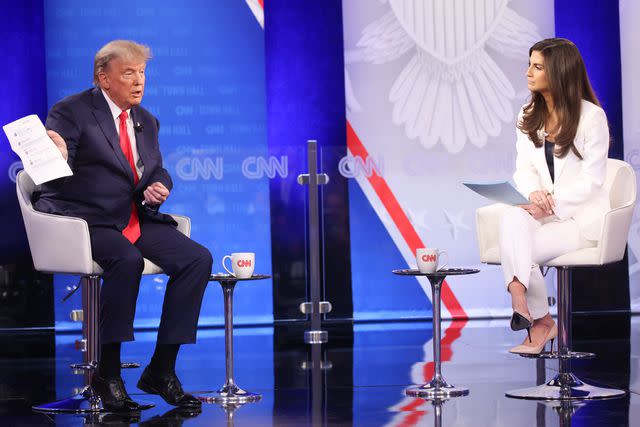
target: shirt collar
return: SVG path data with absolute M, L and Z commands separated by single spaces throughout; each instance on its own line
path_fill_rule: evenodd
M 110 110 L 114 119 L 115 120 L 119 119 L 119 117 L 122 111 L 111 99 L 107 93 L 101 88 L 101 90 L 106 100 Z M 132 119 L 131 118 L 131 114 L 130 113 L 131 109 L 128 109 L 124 111 L 126 111 L 128 116 L 128 120 Z

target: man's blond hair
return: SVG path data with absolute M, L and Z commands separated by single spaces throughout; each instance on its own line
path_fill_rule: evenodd
M 152 57 L 150 47 L 128 40 L 114 40 L 103 46 L 96 54 L 94 60 L 94 83 L 98 88 L 100 85 L 98 75 L 105 70 L 111 60 L 118 58 L 133 61 L 147 62 Z

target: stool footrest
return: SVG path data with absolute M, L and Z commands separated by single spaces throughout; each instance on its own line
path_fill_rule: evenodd
M 131 362 L 122 362 L 121 364 L 121 368 L 124 369 L 131 369 L 140 368 L 141 365 L 139 363 Z
M 80 374 L 87 370 L 94 370 L 97 368 L 97 364 L 92 363 L 88 364 L 84 363 L 78 364 L 70 364 L 71 369 L 75 371 Z M 121 369 L 131 369 L 140 367 L 140 363 L 130 362 L 121 362 Z
M 85 370 L 94 370 L 97 368 L 97 364 L 91 363 L 88 364 L 84 363 L 79 363 L 77 364 L 70 364 L 70 368 L 75 371 L 79 371 L 76 373 L 80 374 L 84 373 Z
M 569 352 L 565 354 L 561 354 L 557 351 L 553 352 L 545 351 L 538 354 L 528 354 L 520 353 L 519 355 L 526 358 L 545 359 L 589 359 L 597 357 L 595 353 L 583 352 Z

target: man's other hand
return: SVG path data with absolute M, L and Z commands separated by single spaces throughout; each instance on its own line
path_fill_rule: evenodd
M 146 204 L 153 205 L 159 205 L 163 203 L 169 196 L 170 192 L 161 182 L 154 182 L 145 189 L 144 194 L 144 199 Z
M 68 160 L 68 155 L 67 146 L 65 140 L 56 132 L 52 130 L 47 130 L 47 134 L 51 139 L 61 153 L 66 162 L 67 158 Z

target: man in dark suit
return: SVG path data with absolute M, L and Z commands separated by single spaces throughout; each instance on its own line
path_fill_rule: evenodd
M 181 406 L 200 406 L 200 401 L 184 392 L 175 372 L 175 363 L 180 344 L 195 342 L 198 316 L 212 264 L 212 257 L 208 250 L 177 231 L 175 221 L 169 216 L 158 212 L 158 208 L 168 197 L 172 188 L 172 180 L 163 165 L 158 143 L 159 123 L 153 115 L 139 105 L 143 97 L 146 63 L 150 57 L 149 48 L 130 41 L 117 40 L 109 43 L 99 50 L 94 61 L 94 88 L 66 98 L 53 106 L 46 120 L 49 135 L 70 165 L 74 175 L 44 184 L 35 206 L 39 211 L 83 218 L 89 225 L 93 258 L 104 270 L 101 292 L 100 323 L 100 363 L 92 378 L 92 385 L 108 410 L 129 411 L 141 408 L 128 395 L 120 375 L 120 342 L 133 340 L 133 321 L 144 257 L 161 267 L 170 277 L 165 294 L 155 351 L 138 384 L 141 390 L 159 395 L 171 404 Z

